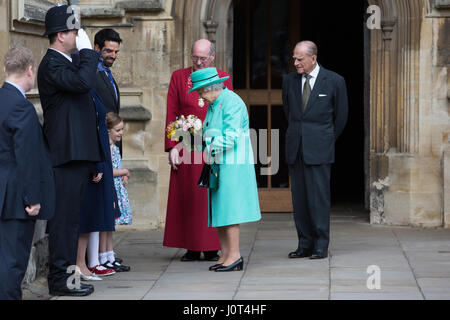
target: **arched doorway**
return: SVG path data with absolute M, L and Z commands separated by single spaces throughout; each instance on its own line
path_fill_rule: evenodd
M 232 65 L 233 83 L 236 91 L 247 104 L 250 118 L 250 127 L 258 132 L 258 150 L 262 146 L 260 142 L 266 140 L 268 153 L 271 156 L 271 151 L 279 153 L 279 163 L 273 168 L 273 163 L 268 163 L 259 157 L 256 169 L 262 212 L 280 212 L 293 211 L 290 195 L 290 184 L 287 167 L 284 161 L 284 135 L 287 126 L 282 107 L 281 92 L 282 75 L 292 72 L 292 49 L 298 41 L 307 39 L 316 42 L 319 48 L 319 64 L 340 74 L 346 79 L 350 106 L 348 124 L 342 136 L 338 139 L 336 147 L 336 160 L 332 172 L 332 200 L 334 204 L 339 202 L 364 204 L 365 177 L 364 172 L 364 118 L 364 19 L 365 5 L 364 1 L 347 6 L 335 2 L 325 1 L 287 0 L 233 0 L 233 61 Z M 277 131 L 279 135 L 270 134 Z M 279 149 L 273 147 L 278 143 Z

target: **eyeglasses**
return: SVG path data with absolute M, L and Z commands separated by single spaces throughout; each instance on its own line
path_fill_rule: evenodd
M 193 62 L 194 60 L 194 62 L 201 61 L 203 63 L 207 61 L 209 58 L 210 60 L 210 56 L 206 57 L 203 57 L 191 56 Z

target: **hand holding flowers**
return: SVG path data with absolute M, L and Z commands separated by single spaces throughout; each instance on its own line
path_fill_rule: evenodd
M 185 146 L 191 151 L 193 151 L 194 139 L 197 136 L 201 136 L 202 130 L 202 122 L 197 116 L 193 115 L 189 115 L 186 117 L 182 115 L 167 126 L 167 137 L 174 141 L 181 142 Z

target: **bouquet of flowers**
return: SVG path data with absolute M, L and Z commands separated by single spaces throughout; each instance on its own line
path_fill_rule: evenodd
M 167 127 L 167 137 L 172 140 L 183 143 L 187 147 L 193 150 L 194 140 L 194 136 L 200 136 L 202 131 L 202 122 L 197 116 L 193 115 L 189 115 L 186 117 L 182 115 L 176 118 L 176 120 L 170 123 Z

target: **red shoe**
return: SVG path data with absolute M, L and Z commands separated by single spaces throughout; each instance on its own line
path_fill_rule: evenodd
M 109 269 L 104 267 L 100 265 L 98 265 L 92 268 L 89 268 L 89 269 L 94 275 L 101 276 L 107 276 L 112 275 L 116 273 L 113 269 Z

